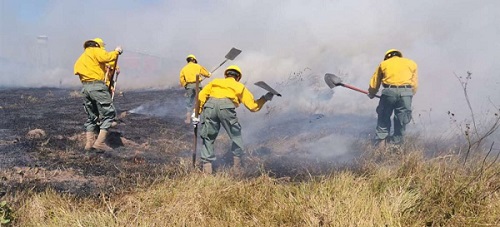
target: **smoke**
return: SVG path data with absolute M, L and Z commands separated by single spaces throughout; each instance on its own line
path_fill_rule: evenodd
M 122 71 L 120 82 L 121 89 L 178 87 L 178 74 L 188 54 L 195 54 L 201 64 L 210 69 L 221 63 L 232 46 L 244 50 L 234 62 L 243 69 L 243 80 L 256 97 L 266 93 L 251 84 L 261 79 L 281 90 L 283 98 L 276 97 L 261 113 L 250 113 L 240 109 L 242 121 L 252 123 L 243 130 L 256 133 L 263 118 L 277 124 L 292 119 L 308 118 L 312 114 L 350 114 L 355 118 L 371 118 L 373 122 L 363 127 L 373 129 L 377 101 L 368 99 L 362 94 L 340 87 L 331 92 L 321 79 L 326 72 L 340 74 L 345 83 L 366 89 L 370 78 L 386 50 L 396 48 L 402 51 L 403 55 L 416 61 L 419 67 L 420 88 L 414 99 L 414 124 L 409 130 L 423 130 L 430 134 L 437 134 L 450 127 L 449 110 L 464 122 L 470 117 L 460 84 L 455 75 L 464 76 L 470 70 L 473 79 L 469 81 L 469 98 L 479 118 L 487 118 L 486 111 L 500 102 L 498 92 L 500 65 L 496 62 L 500 57 L 500 20 L 493 9 L 500 8 L 500 2 L 493 0 L 483 1 L 479 4 L 473 1 L 459 0 L 453 2 L 428 0 L 410 1 L 383 0 L 379 1 L 262 1 L 168 1 L 154 0 L 144 1 L 118 0 L 104 1 L 90 0 L 85 2 L 56 0 L 22 1 L 7 0 L 0 3 L 0 86 L 79 86 L 79 82 L 72 72 L 73 63 L 82 52 L 82 45 L 85 40 L 101 36 L 107 44 L 107 50 L 121 44 L 125 51 L 120 60 Z M 42 35 L 49 37 L 45 44 L 36 38 Z M 302 80 L 295 79 L 293 73 L 302 73 Z M 220 68 L 212 77 L 223 77 Z

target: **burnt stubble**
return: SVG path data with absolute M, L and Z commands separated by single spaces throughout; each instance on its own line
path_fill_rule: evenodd
M 115 97 L 115 105 L 118 112 L 120 125 L 112 130 L 107 141 L 114 150 L 108 153 L 84 152 L 83 147 L 85 141 L 83 123 L 86 117 L 82 104 L 82 100 L 77 89 L 40 88 L 24 88 L 20 89 L 0 89 L 0 162 L 0 191 L 11 193 L 27 190 L 38 192 L 49 188 L 78 196 L 91 197 L 125 191 L 132 186 L 153 180 L 164 173 L 163 167 L 176 160 L 179 152 L 190 152 L 182 150 L 182 146 L 168 146 L 174 142 L 187 136 L 191 133 L 190 128 L 182 123 L 182 107 L 176 104 L 182 99 L 182 91 L 172 90 L 142 91 L 130 91 Z M 167 116 L 160 116 L 130 113 L 129 110 L 150 102 L 163 104 L 173 113 L 180 113 Z M 28 135 L 34 129 L 44 132 L 44 134 Z

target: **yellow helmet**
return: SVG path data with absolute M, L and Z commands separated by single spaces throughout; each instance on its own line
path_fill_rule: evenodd
M 195 61 L 193 62 L 197 63 L 197 59 L 196 58 L 193 54 L 189 54 L 186 58 L 186 61 L 188 62 Z
M 106 44 L 104 42 L 101 38 L 96 38 L 92 40 L 99 44 L 99 46 L 103 49 L 104 49 Z
M 386 60 L 390 58 L 395 56 L 402 57 L 402 53 L 399 50 L 395 49 L 391 49 L 387 51 L 384 56 L 384 60 Z
M 229 65 L 231 66 L 227 67 L 224 73 L 225 76 L 233 76 L 238 82 L 241 79 L 242 75 L 241 69 L 236 65 Z

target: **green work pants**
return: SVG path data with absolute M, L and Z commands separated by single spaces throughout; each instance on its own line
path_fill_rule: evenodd
M 391 126 L 391 117 L 394 112 L 393 122 L 394 124 L 394 131 L 392 137 L 390 137 L 388 142 L 398 144 L 402 143 L 407 124 L 412 120 L 412 112 L 411 107 L 413 92 L 411 88 L 384 88 L 376 111 L 378 115 L 378 118 L 376 130 L 376 140 L 384 140 L 389 138 Z
M 185 86 L 186 93 L 185 94 L 185 101 L 187 112 L 192 112 L 194 108 L 194 104 L 196 93 L 196 84 L 194 83 L 190 83 Z M 203 87 L 199 86 L 199 90 L 203 89 L 201 88 Z
M 226 131 L 232 141 L 231 150 L 235 157 L 241 157 L 243 154 L 243 142 L 241 134 L 241 126 L 236 115 L 235 106 L 231 100 L 225 98 L 223 99 L 210 98 L 204 105 L 202 115 L 202 123 L 200 135 L 203 141 L 203 147 L 201 153 L 201 158 L 202 162 L 211 162 L 216 159 L 214 151 L 214 143 L 218 135 L 221 125 Z
M 97 129 L 106 130 L 110 127 L 116 116 L 116 111 L 112 101 L 110 93 L 107 87 L 104 82 L 100 81 L 95 81 L 91 82 L 83 82 L 82 94 L 84 98 L 84 108 L 87 114 L 87 119 L 84 125 L 86 131 L 97 131 Z

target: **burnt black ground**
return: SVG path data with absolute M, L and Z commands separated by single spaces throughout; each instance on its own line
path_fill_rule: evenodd
M 174 169 L 182 163 L 189 163 L 193 145 L 193 127 L 184 123 L 183 90 L 179 89 L 136 91 L 128 91 L 115 97 L 115 103 L 121 124 L 111 131 L 108 141 L 115 151 L 102 154 L 91 153 L 83 151 L 85 136 L 83 126 L 86 117 L 78 89 L 40 88 L 0 89 L 0 192 L 12 193 L 28 190 L 38 192 L 50 188 L 56 191 L 83 197 L 96 197 L 103 194 L 110 195 L 126 192 L 141 184 L 148 184 L 166 175 L 175 173 Z M 293 180 L 309 179 L 315 175 L 328 174 L 335 170 L 346 167 L 342 163 L 351 163 L 359 154 L 360 149 L 355 141 L 367 139 L 366 128 L 372 129 L 369 123 L 374 121 L 368 117 L 348 115 L 300 114 L 285 114 L 266 119 L 244 113 L 240 118 L 246 143 L 245 170 L 247 178 L 264 173 L 274 177 L 287 177 Z M 218 138 L 216 144 L 216 154 L 219 160 L 215 163 L 216 170 L 231 164 L 231 156 L 228 152 L 230 146 L 228 137 L 223 133 Z M 26 135 L 32 128 L 45 130 L 46 136 L 38 139 L 30 139 Z M 283 105 L 278 98 L 272 105 Z M 256 126 L 255 121 L 262 122 Z M 199 150 L 202 143 L 198 143 Z
M 39 88 L 30 89 L 0 89 L 0 174 L 1 178 L 0 191 L 11 192 L 28 189 L 36 191 L 42 191 L 49 187 L 62 192 L 66 192 L 80 196 L 93 196 L 103 193 L 107 194 L 126 189 L 130 185 L 156 178 L 164 172 L 160 170 L 181 155 L 169 153 L 168 143 L 164 142 L 173 140 L 188 141 L 183 137 L 191 135 L 190 128 L 182 123 L 182 113 L 159 117 L 129 113 L 128 111 L 148 102 L 159 102 L 172 107 L 174 114 L 178 109 L 178 103 L 182 98 L 182 90 L 136 91 L 128 92 L 115 98 L 115 105 L 121 117 L 121 124 L 111 131 L 108 141 L 115 150 L 104 154 L 83 152 L 83 123 L 86 117 L 82 104 L 82 98 L 75 95 L 80 91 L 76 89 Z M 44 138 L 30 139 L 25 136 L 30 129 L 42 129 L 47 133 Z

